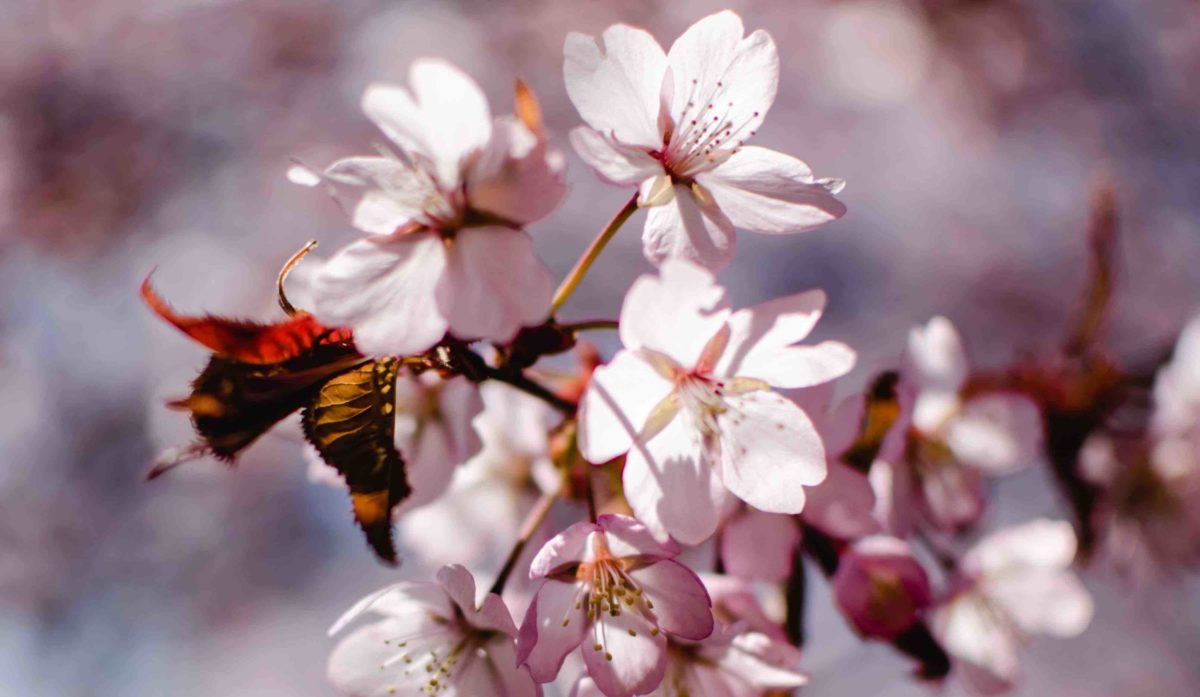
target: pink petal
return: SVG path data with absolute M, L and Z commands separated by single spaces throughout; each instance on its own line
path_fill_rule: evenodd
M 579 596 L 577 585 L 548 580 L 543 583 L 529 607 L 519 631 L 517 646 L 517 664 L 527 666 L 534 680 L 540 683 L 550 682 L 558 675 L 565 657 L 576 648 L 588 633 L 589 625 L 584 612 L 575 608 L 576 601 Z
M 1004 573 L 1010 570 L 1026 568 L 1041 568 L 1055 570 L 1068 568 L 1074 559 L 1078 543 L 1073 529 L 1068 522 L 1043 519 L 1037 519 L 1029 522 L 1004 528 L 992 533 L 979 542 L 963 559 L 964 567 L 975 573 L 986 575 Z
M 769 513 L 749 509 L 740 513 L 725 526 L 721 535 L 721 557 L 728 573 L 742 578 L 778 582 L 785 580 L 791 573 L 794 552 L 800 540 L 800 532 L 796 521 L 789 516 Z
M 515 638 L 517 634 L 517 629 L 507 608 L 499 596 L 492 593 L 487 594 L 480 605 L 476 605 L 476 583 L 470 572 L 460 564 L 442 566 L 437 575 L 438 583 L 461 611 L 467 623 L 478 629 L 501 632 Z
M 630 576 L 642 589 L 645 595 L 653 604 L 653 610 L 660 628 L 682 638 L 697 641 L 706 638 L 712 633 L 714 625 L 709 595 L 700 580 L 692 570 L 673 560 L 663 560 L 629 572 Z
M 666 637 L 662 632 L 652 633 L 653 626 L 636 613 L 622 612 L 617 617 L 602 612 L 590 637 L 585 638 L 581 651 L 590 676 L 606 697 L 631 697 L 648 693 L 661 683 L 666 670 Z
M 639 563 L 648 563 L 673 557 L 680 553 L 679 547 L 672 542 L 660 543 L 645 525 L 633 518 L 622 515 L 601 515 L 596 524 L 604 531 L 606 544 L 613 557 L 637 559 Z
M 418 632 L 438 623 L 438 617 L 443 619 L 453 617 L 453 608 L 450 600 L 441 587 L 433 583 L 422 583 L 404 582 L 386 587 L 361 599 L 341 616 L 328 630 L 329 635 L 336 634 L 353 622 L 369 614 L 383 617 L 405 627 L 411 632 Z
M 719 660 L 721 670 L 751 686 L 761 689 L 785 690 L 805 685 L 808 677 L 799 671 L 800 651 L 791 645 L 757 632 L 745 632 L 736 636 L 729 647 Z
M 467 196 L 472 209 L 491 213 L 513 223 L 528 224 L 547 216 L 558 206 L 567 191 L 563 175 L 565 163 L 561 153 L 549 149 L 544 139 L 530 132 L 528 128 L 513 117 L 496 120 L 492 138 L 477 160 L 471 165 L 466 186 Z
M 806 498 L 802 486 L 814 486 L 826 477 L 825 453 L 820 438 L 806 415 L 793 403 L 777 393 L 761 390 L 725 398 L 728 411 L 719 416 L 720 437 L 721 477 L 725 485 L 742 500 L 763 511 L 795 514 L 802 510 Z
M 460 168 L 468 156 L 486 145 L 492 135 L 492 121 L 486 98 L 475 82 L 458 68 L 442 60 L 425 58 L 413 62 L 408 75 L 413 94 L 401 87 L 376 84 L 369 87 L 363 97 L 363 112 L 405 151 L 423 156 L 431 162 L 441 184 L 449 190 L 460 185 Z
M 577 33 L 568 34 L 564 48 L 564 76 L 568 96 L 586 123 L 600 133 L 609 134 L 621 143 L 654 149 L 663 146 L 659 117 L 662 110 L 662 87 L 667 66 L 666 55 L 653 37 L 643 30 L 623 25 L 613 25 L 604 32 L 600 44 L 595 38 Z
M 639 277 L 627 293 L 621 310 L 619 335 L 624 345 L 629 350 L 649 349 L 667 356 L 685 370 L 695 366 L 706 344 L 724 325 L 729 315 L 725 292 L 710 272 L 696 264 L 680 260 L 673 260 L 663 264 L 657 275 L 649 274 Z M 647 414 L 654 405 L 647 405 Z
M 373 237 L 352 243 L 333 256 L 313 278 L 314 313 L 326 326 L 347 326 L 353 329 L 357 348 L 365 354 L 383 356 L 412 355 L 425 351 L 441 340 L 447 328 L 447 321 L 435 307 L 434 293 L 445 268 L 446 260 L 441 241 L 433 233 L 416 233 L 397 237 Z
M 965 402 L 958 416 L 952 420 L 947 429 L 945 440 L 959 461 L 993 475 L 1008 474 L 1029 466 L 1039 461 L 1042 442 L 1042 420 L 1040 411 L 1035 403 L 1027 397 L 1017 394 L 994 393 L 976 397 Z
M 521 327 L 540 323 L 548 315 L 551 292 L 551 278 L 548 270 L 534 252 L 532 239 L 523 231 L 499 227 L 474 227 L 458 231 L 447 254 L 446 271 L 436 287 L 437 304 L 446 317 L 451 333 L 460 338 L 505 342 L 511 340 Z
M 824 383 L 846 374 L 854 365 L 856 353 L 848 347 L 838 342 L 826 342 L 813 346 L 798 346 L 794 345 L 807 336 L 820 317 L 825 304 L 825 295 L 820 289 L 773 300 L 735 312 L 730 318 L 731 338 L 717 370 L 719 375 L 757 378 L 780 388 L 802 388 Z
M 984 581 L 982 589 L 990 599 L 1009 613 L 1020 628 L 1028 633 L 1067 637 L 1077 636 L 1087 628 L 1094 614 L 1094 603 L 1088 591 L 1072 572 L 1035 568 L 1029 570 L 1009 572 Z
M 866 476 L 837 460 L 829 460 L 826 480 L 807 491 L 807 501 L 802 515 L 806 523 L 816 527 L 826 534 L 842 540 L 852 540 L 879 532 L 881 527 L 874 515 L 876 500 L 874 492 Z
M 405 688 L 407 693 L 414 694 L 425 682 L 424 676 L 406 675 L 405 663 L 399 658 L 406 652 L 393 641 L 400 636 L 412 636 L 406 627 L 387 620 L 358 628 L 339 642 L 330 655 L 327 666 L 327 676 L 337 693 L 351 697 L 381 697 L 390 694 L 389 690 Z M 409 650 L 425 649 L 431 644 L 452 647 L 459 636 L 447 626 L 430 626 L 427 633 L 420 634 L 419 641 L 410 641 Z
M 336 186 L 338 192 L 346 191 L 357 200 L 348 203 L 352 209 L 352 223 L 356 228 L 371 234 L 391 234 L 411 221 L 423 219 L 424 212 L 420 206 L 421 197 L 400 193 L 416 190 L 424 186 L 409 166 L 391 157 L 354 157 L 340 160 L 328 167 L 320 178 Z
M 593 680 L 585 674 L 580 676 L 570 692 L 569 697 L 603 697 L 603 693 L 598 688 Z
M 542 697 L 542 691 L 525 668 L 518 667 L 512 639 L 497 637 L 484 645 L 483 653 L 461 659 L 456 663 L 457 671 L 452 669 L 448 677 L 447 690 L 443 694 L 447 697 Z
M 577 564 L 594 558 L 591 542 L 591 536 L 602 532 L 598 525 L 585 521 L 581 521 L 570 526 L 548 541 L 539 551 L 531 563 L 530 570 L 530 578 L 534 579 L 543 578 L 550 575 L 561 567 Z
M 745 140 L 758 128 L 774 100 L 778 83 L 779 65 L 776 48 L 769 34 L 759 29 L 746 38 L 741 20 L 734 12 L 725 11 L 704 18 L 694 24 L 673 43 L 668 55 L 673 83 L 671 114 L 676 125 L 695 117 L 706 103 L 719 106 L 717 113 L 737 131 L 736 139 Z
M 733 225 L 722 211 L 714 203 L 697 201 L 691 187 L 676 183 L 669 201 L 650 207 L 642 235 L 644 256 L 653 264 L 660 265 L 670 259 L 686 259 L 716 271 L 723 269 L 733 259 L 736 241 Z
M 623 475 L 623 487 L 626 498 L 637 517 L 661 538 L 668 534 L 684 544 L 698 544 L 713 534 L 717 527 L 722 507 L 728 495 L 702 448 L 699 433 L 682 417 L 678 417 L 648 442 L 637 442 L 628 454 Z
M 910 330 L 906 358 L 906 366 L 912 373 L 922 391 L 926 390 L 956 393 L 965 381 L 968 369 L 966 356 L 958 332 L 948 319 L 939 316 L 932 319 L 923 327 L 915 327 Z
M 630 147 L 614 141 L 584 125 L 572 130 L 569 135 L 570 141 L 577 154 L 603 178 L 610 183 L 616 185 L 631 185 L 636 184 L 663 171 L 661 163 L 651 157 L 644 148 Z
M 593 463 L 600 464 L 611 460 L 629 449 L 633 441 L 642 431 L 651 412 L 672 391 L 672 385 L 633 351 L 624 350 L 617 353 L 609 363 L 598 367 L 593 373 L 589 384 L 581 400 L 578 417 L 579 429 L 579 449 L 584 458 Z
M 986 502 L 982 479 L 978 472 L 954 462 L 943 462 L 921 471 L 917 483 L 920 488 L 921 506 L 930 523 L 943 530 L 955 531 L 974 523 L 982 516 Z
M 713 170 L 697 175 L 696 180 L 709 191 L 716 203 L 736 227 L 759 233 L 775 234 L 804 232 L 836 220 L 845 214 L 847 207 L 832 194 L 841 184 L 815 180 L 809 167 L 799 159 L 761 147 L 745 146 Z

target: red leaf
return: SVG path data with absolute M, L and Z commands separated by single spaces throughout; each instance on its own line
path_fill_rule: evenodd
M 177 314 L 153 289 L 148 276 L 141 286 L 141 295 L 150 308 L 162 318 L 196 341 L 218 355 L 246 363 L 261 365 L 277 363 L 292 359 L 310 350 L 318 344 L 346 343 L 352 341 L 350 331 L 342 329 L 328 329 L 315 320 L 309 313 L 299 312 L 281 323 L 269 324 L 210 316 L 189 317 Z

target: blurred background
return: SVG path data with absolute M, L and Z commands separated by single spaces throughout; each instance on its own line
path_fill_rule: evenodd
M 140 480 L 157 450 L 190 439 L 186 418 L 161 407 L 164 399 L 184 393 L 205 354 L 141 307 L 136 286 L 153 268 L 160 291 L 180 309 L 265 318 L 275 316 L 272 284 L 281 262 L 311 237 L 327 255 L 355 235 L 330 199 L 284 180 L 290 157 L 321 165 L 339 156 L 366 152 L 380 138 L 357 108 L 369 80 L 404 81 L 409 62 L 423 55 L 446 56 L 480 80 L 497 113 L 510 110 L 512 81 L 520 76 L 538 92 L 559 146 L 578 120 L 561 85 L 561 48 L 567 31 L 597 33 L 616 21 L 646 26 L 666 45 L 699 16 L 730 6 L 777 39 L 783 66 L 779 97 L 755 142 L 802 157 L 821 176 L 843 177 L 849 215 L 806 236 L 739 236 L 739 258 L 723 275 L 738 305 L 820 285 L 832 300 L 818 334 L 848 340 L 863 357 L 846 390 L 897 361 L 908 326 L 943 313 L 960 325 L 975 363 L 990 367 L 1058 342 L 1084 279 L 1088 190 L 1100 179 L 1115 185 L 1121 223 L 1119 289 L 1110 345 L 1131 361 L 1166 346 L 1200 300 L 1200 7 L 1192 0 L 833 0 L 721 2 L 416 0 L 5 0 L 0 5 L 0 696 L 331 695 L 323 678 L 328 624 L 361 595 L 399 577 L 421 578 L 420 565 L 385 570 L 366 552 L 340 491 L 308 483 L 297 430 L 282 428 L 247 452 L 235 474 L 212 462 L 194 463 L 151 485 Z M 1099 566 L 1083 576 L 1098 599 L 1098 616 L 1083 638 L 1037 641 L 1027 659 L 1023 695 L 1200 695 L 1200 588 L 1190 579 L 1137 590 Z M 906 664 L 883 646 L 858 643 L 817 589 L 805 668 L 813 675 L 805 695 L 920 695 Z M 570 154 L 571 195 L 558 212 L 532 229 L 543 258 L 560 276 L 629 193 L 603 185 Z M 622 232 L 567 308 L 568 318 L 615 317 L 628 282 L 648 268 L 640 255 L 640 216 Z M 1000 482 L 988 525 L 1065 514 L 1043 470 Z

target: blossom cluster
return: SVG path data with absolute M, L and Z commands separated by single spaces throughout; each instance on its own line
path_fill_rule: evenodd
M 842 217 L 841 180 L 818 177 L 799 159 L 748 143 L 768 114 L 779 82 L 779 52 L 766 31 L 746 32 L 738 15 L 724 11 L 697 21 L 666 50 L 643 30 L 616 24 L 598 37 L 570 34 L 563 49 L 566 90 L 584 123 L 568 134 L 575 153 L 605 181 L 630 189 L 630 198 L 557 289 L 526 228 L 551 214 L 565 196 L 564 165 L 531 91 L 518 82 L 514 115 L 496 116 L 479 86 L 457 67 L 433 58 L 413 63 L 406 86 L 373 84 L 364 93 L 361 109 L 390 142 L 384 152 L 289 170 L 293 182 L 329 191 L 364 235 L 312 268 L 303 281 L 308 314 L 281 297 L 290 322 L 255 331 L 256 343 L 246 346 L 246 327 L 180 318 L 160 304 L 154 309 L 215 352 L 187 401 L 202 441 L 191 451 L 231 458 L 288 413 L 303 409 L 313 479 L 349 489 L 357 519 L 379 556 L 390 559 L 393 520 L 403 549 L 440 569 L 434 581 L 405 581 L 363 598 L 329 630 L 341 638 L 329 661 L 329 679 L 345 695 L 540 695 L 548 683 L 579 697 L 766 695 L 795 689 L 809 678 L 801 669 L 805 575 L 826 576 L 837 608 L 861 638 L 887 643 L 919 663 L 918 675 L 934 681 L 952 673 L 975 691 L 989 695 L 1015 684 L 1021 650 L 1034 635 L 1073 636 L 1085 630 L 1093 613 L 1091 596 L 1073 571 L 1081 524 L 1039 518 L 982 535 L 989 481 L 1056 459 L 1061 406 L 1040 389 L 1063 375 L 1018 369 L 991 376 L 970 368 L 962 337 L 942 316 L 911 330 L 899 370 L 877 376 L 863 392 L 834 401 L 834 382 L 854 371 L 857 353 L 842 341 L 807 341 L 827 306 L 824 292 L 811 290 L 736 309 L 716 275 L 734 261 L 735 229 L 767 234 L 803 233 Z M 1195 562 L 1200 525 L 1185 499 L 1196 496 L 1200 429 L 1200 330 L 1192 326 L 1155 384 L 1153 417 L 1137 443 L 1119 442 L 1099 426 L 1073 453 L 1082 463 L 1078 480 L 1118 492 L 1098 499 L 1097 514 L 1135 520 L 1149 538 L 1186 520 L 1173 557 Z M 555 317 L 614 233 L 642 208 L 644 258 L 656 268 L 631 284 L 616 321 L 566 324 Z M 1129 456 L 1166 494 L 1150 503 L 1129 500 Z M 605 361 L 577 338 L 584 330 L 615 329 L 622 347 Z M 538 360 L 576 348 L 580 358 L 574 371 L 545 370 Z M 475 573 L 496 574 L 488 591 L 477 587 Z

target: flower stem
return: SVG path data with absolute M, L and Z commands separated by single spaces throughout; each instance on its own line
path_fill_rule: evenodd
M 559 326 L 562 330 L 574 333 L 591 330 L 615 330 L 619 328 L 619 323 L 615 320 L 590 320 L 578 322 L 561 324 Z
M 537 531 L 556 502 L 561 494 L 561 486 L 558 490 L 543 494 L 539 499 L 522 524 L 517 541 L 514 545 L 490 589 L 491 593 L 501 594 L 519 558 L 530 540 Z
M 637 202 L 638 196 L 636 192 L 624 206 L 610 221 L 592 242 L 560 285 L 554 295 L 551 307 L 551 315 L 557 312 L 574 291 L 598 256 L 619 229 L 632 215 L 637 209 Z

